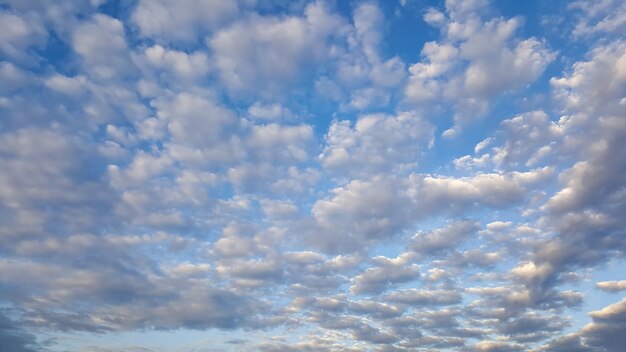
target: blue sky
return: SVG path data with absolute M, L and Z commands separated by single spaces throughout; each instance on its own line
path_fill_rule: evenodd
M 0 10 L 0 350 L 20 352 L 345 351 L 622 351 L 626 341 L 626 232 L 626 5 L 619 1 L 407 0 L 396 1 L 142 0 L 2 1 Z

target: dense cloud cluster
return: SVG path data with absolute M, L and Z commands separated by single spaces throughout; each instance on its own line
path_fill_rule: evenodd
M 333 351 L 621 351 L 626 344 L 626 284 L 622 269 L 626 248 L 626 43 L 620 36 L 626 26 L 626 6 L 618 1 L 575 1 L 563 6 L 558 16 L 537 12 L 513 15 L 485 0 L 450 0 L 425 6 L 423 1 L 371 2 L 227 0 L 79 0 L 58 2 L 0 0 L 0 351 L 174 351 L 186 344 L 157 346 L 158 341 L 131 341 L 133 335 L 206 334 L 211 342 L 198 342 L 189 350 Z M 393 46 L 408 38 L 411 48 Z M 421 24 L 416 34 L 408 22 Z M 103 342 L 115 336 L 121 344 Z

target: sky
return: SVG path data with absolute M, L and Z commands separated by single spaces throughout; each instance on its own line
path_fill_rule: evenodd
M 501 0 L 299 1 L 275 0 L 0 0 L 0 350 L 13 352 L 416 351 L 623 352 L 626 341 L 626 1 Z

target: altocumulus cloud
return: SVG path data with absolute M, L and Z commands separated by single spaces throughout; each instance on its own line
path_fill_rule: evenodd
M 1 0 L 0 11 L 0 351 L 232 351 L 623 351 L 626 326 L 624 260 L 626 253 L 626 57 L 626 6 L 619 1 L 528 1 L 519 4 L 484 0 L 402 1 L 158 0 L 79 0 L 51 2 Z

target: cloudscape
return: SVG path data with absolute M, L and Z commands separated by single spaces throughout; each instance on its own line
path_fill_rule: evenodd
M 626 341 L 626 2 L 615 0 L 349 0 L 0 0 L 0 352 L 445 351 L 625 352 Z

